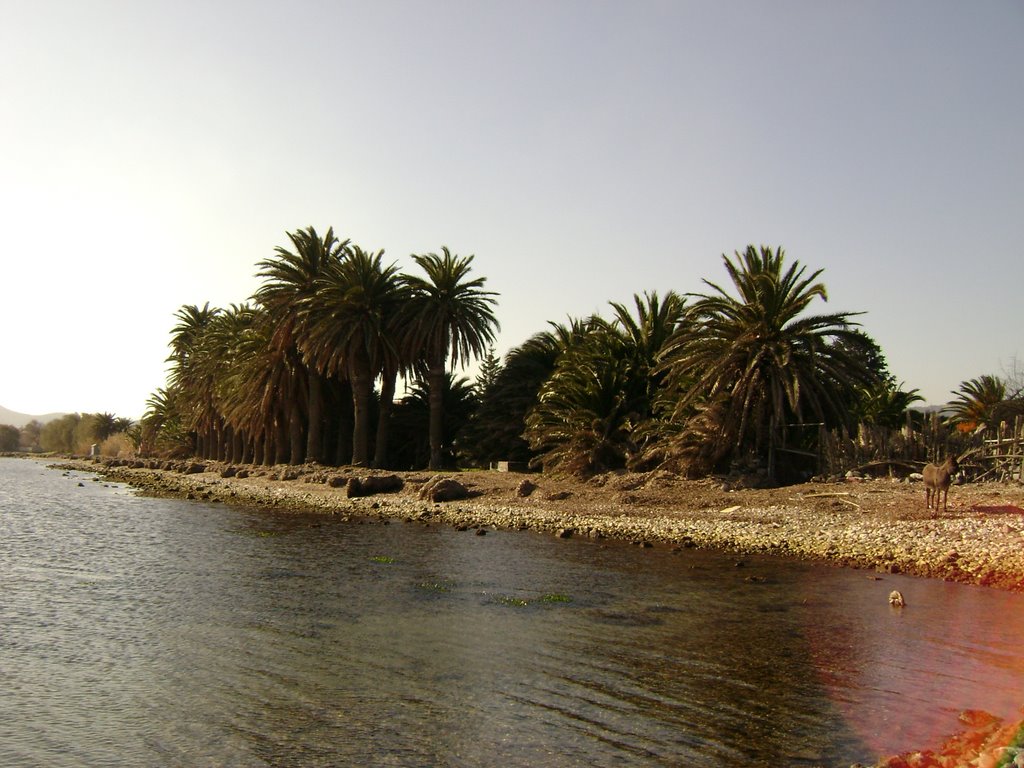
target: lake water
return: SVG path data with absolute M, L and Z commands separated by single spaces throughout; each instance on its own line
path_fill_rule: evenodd
M 697 552 L 498 531 L 482 536 L 438 526 L 349 522 L 197 502 L 136 497 L 129 489 L 27 460 L 0 459 L 0 766 L 841 766 L 912 748 L 929 747 L 957 728 L 956 714 L 970 707 L 1012 717 L 1024 700 L 1024 596 L 978 588 L 789 562 Z M 900 611 L 886 603 L 891 589 L 901 589 L 909 605 Z

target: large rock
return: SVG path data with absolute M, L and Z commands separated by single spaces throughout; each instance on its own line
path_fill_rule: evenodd
M 439 476 L 435 476 L 420 489 L 419 497 L 436 503 L 466 499 L 469 495 L 469 491 L 463 484 L 456 480 Z
M 403 480 L 397 475 L 392 474 L 388 475 L 374 475 L 362 477 L 350 477 L 346 485 L 346 495 L 350 498 L 372 495 L 378 493 L 391 493 L 401 491 L 404 485 Z
M 517 488 L 516 494 L 518 497 L 525 498 L 529 496 L 539 487 L 536 484 L 527 479 L 520 482 Z

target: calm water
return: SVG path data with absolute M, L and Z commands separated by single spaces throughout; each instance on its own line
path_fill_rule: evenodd
M 749 557 L 741 568 L 732 557 L 504 532 L 478 536 L 441 527 L 345 523 L 326 517 L 290 516 L 203 503 L 142 498 L 81 473 L 66 474 L 26 460 L 0 459 L 0 764 L 7 766 L 629 766 L 844 766 L 885 753 L 930 745 L 955 728 L 958 711 L 976 707 L 1010 717 L 1024 701 L 1024 597 L 999 592 L 898 577 L 873 582 L 864 573 Z M 889 608 L 885 596 L 898 587 L 909 601 L 903 612 Z

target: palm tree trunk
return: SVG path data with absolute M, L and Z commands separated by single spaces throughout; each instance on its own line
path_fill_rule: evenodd
M 303 438 L 303 424 L 299 408 L 294 404 L 289 408 L 288 421 L 288 440 L 290 448 L 289 455 L 289 464 L 295 465 L 302 464 L 304 460 L 304 452 L 305 446 Z
M 388 442 L 390 427 L 390 419 L 393 408 L 394 398 L 396 387 L 397 372 L 386 372 L 382 379 L 376 436 L 375 453 L 372 466 L 376 468 L 386 468 L 388 459 Z
M 289 458 L 288 425 L 289 421 L 285 414 L 279 414 L 275 420 L 274 431 L 274 441 L 273 464 L 283 464 L 287 463 Z
M 352 375 L 353 417 L 353 439 L 352 466 L 366 466 L 368 462 L 369 441 L 370 403 L 372 392 L 372 381 L 365 371 Z
M 322 451 L 323 443 L 323 379 L 316 371 L 308 370 L 308 400 L 309 418 L 306 448 L 306 461 L 321 462 L 323 457 Z
M 216 420 L 216 434 L 217 440 L 216 449 L 216 459 L 223 462 L 229 460 L 229 434 L 227 425 L 219 415 Z
M 352 441 L 353 435 L 353 416 L 350 404 L 352 400 L 351 386 L 346 382 L 342 382 L 339 388 L 339 396 L 337 402 L 337 411 L 338 429 L 335 448 L 336 454 L 336 464 L 340 466 L 346 465 L 350 462 L 353 451 Z
M 443 399 L 445 379 L 445 367 L 443 361 L 439 364 L 431 365 L 428 374 L 429 400 L 430 409 L 429 420 L 429 434 L 430 452 L 429 469 L 434 470 L 442 470 L 443 460 L 442 448 L 443 438 Z

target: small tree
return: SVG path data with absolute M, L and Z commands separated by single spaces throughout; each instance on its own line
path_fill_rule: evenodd
M 44 451 L 59 453 L 72 453 L 75 449 L 75 433 L 82 419 L 80 414 L 75 413 L 65 415 L 51 421 L 44 425 L 40 433 L 40 445 Z
M 20 432 L 15 426 L 4 424 L 0 426 L 0 451 L 15 451 L 19 448 Z
M 33 419 L 21 429 L 20 446 L 21 450 L 34 451 L 40 450 L 40 435 L 43 425 L 40 421 Z

